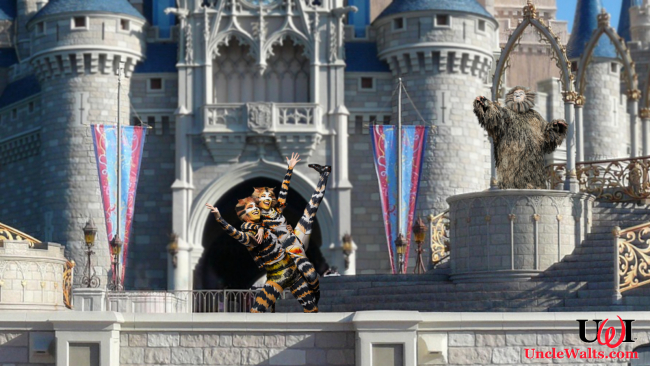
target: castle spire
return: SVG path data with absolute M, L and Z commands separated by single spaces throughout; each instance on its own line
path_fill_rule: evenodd
M 573 27 L 569 41 L 567 45 L 567 55 L 569 59 L 578 59 L 582 56 L 594 30 L 598 28 L 598 24 L 597 15 L 602 11 L 602 5 L 600 0 L 578 0 L 575 15 Z M 607 36 L 600 38 L 599 42 L 594 50 L 593 56 L 603 58 L 616 58 L 616 52 L 615 48 Z
M 622 2 L 620 14 L 620 18 L 617 31 L 620 36 L 627 42 L 631 41 L 630 25 L 630 16 L 629 9 L 634 6 L 641 6 L 643 1 L 641 0 L 622 0 Z

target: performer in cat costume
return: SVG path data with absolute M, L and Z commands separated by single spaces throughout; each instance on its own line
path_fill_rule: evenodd
M 289 288 L 293 294 L 303 307 L 304 312 L 319 312 L 314 297 L 305 280 L 298 270 L 292 257 L 287 254 L 278 241 L 277 236 L 268 229 L 264 229 L 260 243 L 256 240 L 254 231 L 239 231 L 228 223 L 222 218 L 218 209 L 209 204 L 206 204 L 225 231 L 232 237 L 245 246 L 258 263 L 262 263 L 267 275 L 267 280 L 264 286 L 257 296 L 251 309 L 251 313 L 262 313 L 273 306 L 285 288 Z M 260 210 L 253 199 L 249 197 L 238 201 L 236 208 L 238 217 L 245 222 L 251 223 L 260 221 Z
M 324 196 L 328 177 L 331 171 L 331 167 L 314 164 L 308 166 L 318 171 L 320 176 L 317 186 L 296 227 L 293 231 L 282 213 L 286 205 L 286 200 L 293 169 L 300 160 L 298 154 L 292 154 L 291 159 L 287 158 L 288 169 L 280 189 L 277 200 L 273 188 L 265 187 L 255 187 L 252 197 L 262 211 L 260 224 L 247 222 L 242 224 L 242 231 L 257 231 L 256 240 L 261 241 L 264 228 L 268 228 L 277 236 L 279 241 L 288 254 L 292 256 L 300 272 L 307 282 L 318 304 L 320 295 L 318 274 L 306 255 L 306 250 L 303 244 L 305 240 L 311 233 L 311 228 L 318 208 Z
M 552 152 L 561 144 L 567 133 L 567 123 L 563 120 L 554 120 L 550 123 L 546 122 L 540 114 L 533 109 L 534 105 L 535 94 L 524 87 L 516 86 L 507 93 L 505 98 L 506 108 L 488 100 L 484 97 L 477 97 L 473 104 L 475 114 L 480 124 L 492 139 L 497 171 L 499 188 L 504 189 L 546 189 L 546 175 L 544 155 Z

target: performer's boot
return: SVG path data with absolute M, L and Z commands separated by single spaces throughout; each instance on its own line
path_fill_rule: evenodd
M 315 169 L 317 171 L 322 174 L 324 172 L 331 172 L 331 166 L 327 165 L 324 166 L 316 164 L 309 164 L 308 167 L 311 168 Z

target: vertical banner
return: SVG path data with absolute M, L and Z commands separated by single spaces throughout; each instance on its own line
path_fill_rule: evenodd
M 122 269 L 121 280 L 123 284 L 133 217 L 136 192 L 143 149 L 146 133 L 146 128 L 137 126 L 121 126 L 121 142 L 120 147 L 121 151 L 120 174 L 120 198 L 117 197 L 117 147 L 117 125 L 91 125 L 91 130 L 94 147 L 99 179 L 102 203 L 104 209 L 107 235 L 109 244 L 117 233 L 118 214 L 119 216 L 120 237 L 124 241 L 121 256 Z M 117 212 L 118 200 L 120 213 Z
M 399 233 L 397 231 L 397 220 L 399 219 L 401 230 L 407 241 L 407 246 L 404 261 L 404 268 L 408 268 L 408 262 L 413 219 L 416 205 L 423 159 L 428 130 L 426 126 L 402 126 L 402 155 L 400 159 L 402 166 L 402 174 L 401 178 L 402 192 L 401 197 L 398 197 L 397 137 L 396 126 L 375 125 L 370 127 L 375 165 L 379 183 L 381 202 L 392 272 L 396 273 L 395 257 L 396 253 L 395 242 Z M 398 218 L 398 199 L 402 200 L 402 211 Z

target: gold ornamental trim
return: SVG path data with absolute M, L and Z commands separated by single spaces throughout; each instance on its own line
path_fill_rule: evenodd
M 642 92 L 638 89 L 631 89 L 626 92 L 628 99 L 628 100 L 637 101 L 641 98 L 642 94 Z
M 72 309 L 72 290 L 73 274 L 73 270 L 75 266 L 75 261 L 67 261 L 65 265 L 63 276 L 63 290 L 64 304 L 67 308 Z M 55 282 L 55 288 L 57 287 Z
M 37 239 L 14 228 L 4 224 L 0 223 L 0 241 L 8 240 L 9 241 L 26 241 L 30 243 L 30 247 L 35 244 L 39 244 L 42 242 Z
M 449 243 L 450 245 L 449 234 L 449 211 L 446 211 L 436 216 L 430 215 L 429 218 L 429 222 L 431 229 L 431 243 L 432 263 L 435 267 L 445 259 L 449 257 L 450 252 Z
M 597 15 L 598 26 L 601 27 L 609 27 L 610 25 L 610 14 L 608 14 L 604 8 L 602 10 L 601 8 L 601 13 Z
M 618 242 L 618 259 L 619 289 L 621 293 L 650 283 L 650 248 L 647 243 L 650 241 L 650 223 L 646 223 L 637 226 L 622 230 L 617 227 L 612 231 Z
M 524 19 L 537 19 L 539 18 L 539 14 L 537 10 L 535 5 L 532 2 L 532 0 L 528 0 L 526 5 L 524 6 L 523 11 L 523 15 Z
M 584 95 L 578 94 L 575 101 L 576 106 L 581 107 L 583 107 L 586 101 L 586 97 Z
M 575 103 L 578 97 L 578 93 L 574 91 L 564 91 L 563 93 L 562 91 L 563 101 L 566 103 Z
M 650 119 L 650 108 L 642 108 L 641 110 L 640 108 L 639 114 L 640 118 L 645 119 Z

